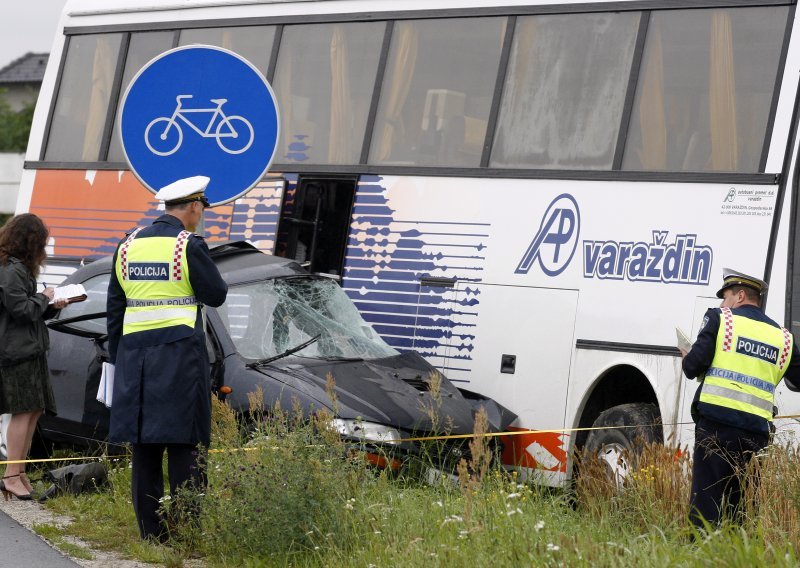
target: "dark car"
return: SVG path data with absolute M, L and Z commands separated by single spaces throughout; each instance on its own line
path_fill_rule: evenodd
M 284 410 L 299 406 L 308 414 L 325 408 L 334 416 L 333 425 L 346 439 L 357 443 L 384 445 L 416 435 L 430 435 L 444 423 L 451 434 L 472 433 L 476 410 L 482 406 L 487 410 L 491 430 L 504 430 L 516 416 L 490 399 L 458 388 L 441 376 L 441 386 L 431 393 L 431 379 L 437 371 L 415 352 L 400 353 L 386 344 L 362 318 L 354 305 L 334 279 L 308 273 L 296 262 L 262 253 L 245 242 L 233 242 L 211 248 L 211 254 L 230 289 L 225 304 L 216 309 L 206 308 L 207 345 L 211 364 L 212 390 L 244 416 L 249 407 L 248 394 L 262 387 L 267 408 L 279 401 Z M 109 410 L 96 400 L 102 361 L 107 360 L 105 315 L 107 287 L 112 265 L 110 256 L 77 269 L 63 283 L 83 283 L 89 299 L 67 306 L 50 325 L 51 345 L 48 359 L 59 415 L 40 418 L 39 427 L 41 438 L 51 447 L 56 443 L 90 446 L 107 438 Z M 328 377 L 334 377 L 336 400 L 335 411 L 329 392 Z M 413 444 L 404 443 L 393 446 L 413 451 Z

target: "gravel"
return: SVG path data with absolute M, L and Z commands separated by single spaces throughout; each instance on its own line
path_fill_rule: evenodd
M 62 528 L 69 525 L 73 520 L 68 517 L 61 516 L 53 513 L 37 502 L 33 501 L 21 501 L 14 499 L 8 501 L 0 500 L 0 509 L 31 532 L 34 524 L 50 524 Z M 93 556 L 92 561 L 73 557 L 65 551 L 60 551 L 82 567 L 91 568 L 104 568 L 111 566 L 118 568 L 153 568 L 154 564 L 148 564 L 120 557 L 112 552 L 93 549 L 82 540 L 68 536 L 63 536 L 66 541 L 85 549 Z M 41 539 L 49 543 L 46 539 Z

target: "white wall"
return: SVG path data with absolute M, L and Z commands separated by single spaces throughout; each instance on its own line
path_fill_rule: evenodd
M 27 104 L 34 103 L 35 105 L 38 95 L 38 84 L 35 88 L 27 84 L 19 85 L 7 84 L 3 86 L 3 97 L 9 105 L 12 111 L 17 112 L 21 111 Z
M 0 153 L 0 213 L 14 213 L 15 211 L 18 192 L 23 169 L 24 159 L 24 154 L 20 153 Z

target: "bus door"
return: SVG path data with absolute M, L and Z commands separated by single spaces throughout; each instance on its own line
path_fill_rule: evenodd
M 356 178 L 344 178 L 308 176 L 299 178 L 295 192 L 286 192 L 282 206 L 281 220 L 278 232 L 277 255 L 296 260 L 310 272 L 341 276 L 356 186 Z
M 467 283 L 459 282 L 457 288 L 476 290 L 479 305 L 469 384 L 459 386 L 488 396 L 517 412 L 516 429 L 559 429 L 564 427 L 578 301 L 578 290 L 573 290 Z M 556 479 L 565 472 L 568 437 L 556 432 L 540 434 L 529 434 L 504 437 L 503 462 L 537 470 L 541 476 Z

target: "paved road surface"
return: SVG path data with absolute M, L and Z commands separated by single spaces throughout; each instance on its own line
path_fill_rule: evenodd
M 42 567 L 51 568 L 75 568 L 80 566 L 46 543 L 44 540 L 24 527 L 5 513 L 0 510 L 0 552 L 0 568 Z

